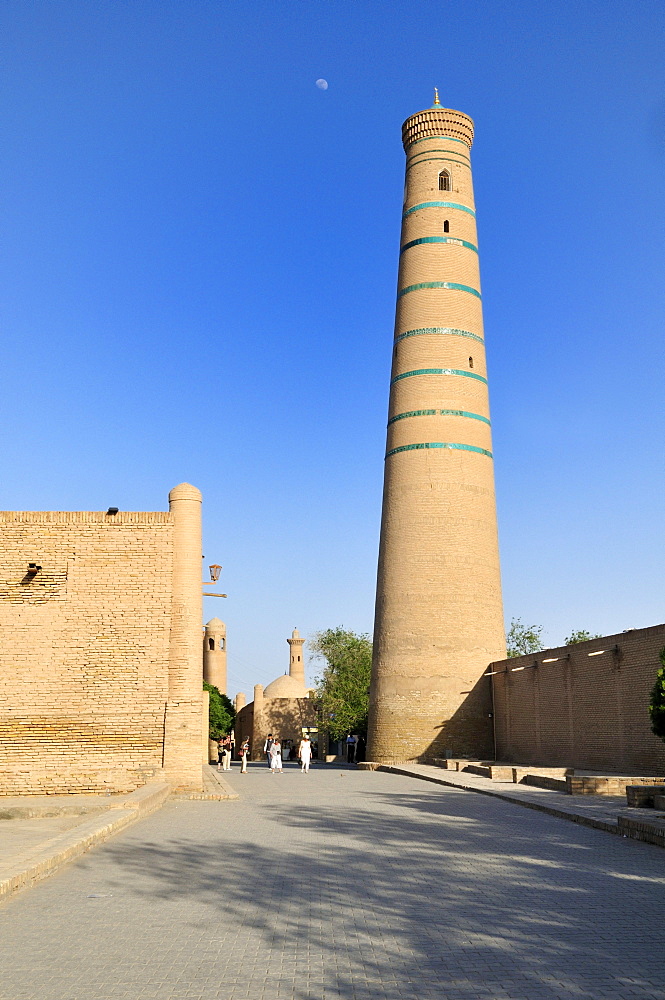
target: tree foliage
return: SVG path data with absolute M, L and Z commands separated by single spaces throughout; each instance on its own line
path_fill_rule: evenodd
M 322 715 L 322 725 L 334 739 L 339 739 L 349 732 L 363 734 L 367 731 L 372 652 L 372 643 L 368 634 L 358 634 L 340 627 L 316 633 L 308 642 L 309 649 L 316 655 L 324 658 L 326 662 L 321 676 L 317 678 L 317 695 Z
M 586 630 L 573 630 L 570 635 L 564 641 L 564 645 L 570 645 L 601 637 L 598 633 L 593 634 Z
M 542 634 L 543 626 L 525 626 L 519 618 L 512 618 L 507 635 L 507 657 L 515 657 L 536 652 L 543 649 Z
M 233 727 L 235 719 L 235 711 L 232 703 L 228 697 L 220 692 L 217 687 L 204 681 L 203 689 L 209 692 L 210 697 L 209 714 L 209 738 L 215 739 L 230 732 Z
M 649 712 L 651 721 L 651 728 L 653 733 L 665 741 L 665 648 L 658 654 L 661 666 L 657 673 L 655 683 L 650 696 Z

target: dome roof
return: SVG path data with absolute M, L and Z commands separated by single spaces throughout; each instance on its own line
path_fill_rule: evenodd
M 269 698 L 303 698 L 308 696 L 308 690 L 303 683 L 288 674 L 284 674 L 273 681 L 264 689 L 264 697 Z
M 194 486 L 186 482 L 180 484 L 172 489 L 169 494 L 169 501 L 187 500 L 202 501 L 202 493 Z
M 214 617 L 214 618 L 207 622 L 205 626 L 206 629 L 217 629 L 226 627 L 224 623 L 218 617 Z

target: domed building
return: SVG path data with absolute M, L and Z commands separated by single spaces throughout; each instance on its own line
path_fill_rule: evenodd
M 235 701 L 236 715 L 235 729 L 236 749 L 247 738 L 250 742 L 250 760 L 262 760 L 264 756 L 263 747 L 268 734 L 279 736 L 282 742 L 284 759 L 288 759 L 288 748 L 293 745 L 297 747 L 304 732 L 315 734 L 317 727 L 317 711 L 305 682 L 303 647 L 305 641 L 299 634 L 298 630 L 294 628 L 291 638 L 286 640 L 290 647 L 289 672 L 278 677 L 264 688 L 260 685 L 254 686 L 254 700 L 246 705 L 244 693 L 237 694 Z

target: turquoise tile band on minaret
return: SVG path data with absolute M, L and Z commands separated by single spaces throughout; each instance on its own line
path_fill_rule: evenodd
M 449 409 L 428 409 L 424 410 L 417 410 L 400 413 L 395 415 L 388 420 L 388 426 L 399 420 L 413 417 L 441 415 L 469 418 L 478 420 L 490 425 L 490 420 L 486 417 L 469 411 Z
M 414 153 L 413 155 L 407 158 L 407 165 L 406 169 L 408 170 L 415 160 L 418 159 L 427 157 L 429 153 L 445 153 L 462 158 L 457 161 L 465 165 L 470 166 L 470 158 L 465 156 L 462 152 L 457 150 L 437 149 L 429 149 Z
M 394 343 L 397 344 L 404 339 L 409 337 L 431 335 L 445 335 L 465 337 L 472 339 L 484 345 L 484 339 L 476 334 L 465 330 L 446 327 L 426 327 L 404 331 L 395 337 Z
M 452 163 L 468 168 L 468 164 L 461 160 L 455 159 L 448 157 L 442 157 L 424 157 L 421 159 L 415 160 L 406 167 L 406 172 L 407 172 L 420 163 L 434 161 Z
M 419 245 L 432 244 L 450 244 L 462 246 L 478 253 L 478 248 L 471 242 L 452 237 L 428 236 L 413 240 L 405 244 L 400 250 L 400 254 L 411 248 Z
M 471 215 L 475 218 L 476 214 L 474 210 L 466 206 L 457 203 L 438 201 L 424 202 L 413 206 L 404 212 L 402 218 L 406 218 L 415 212 L 427 208 L 444 208 L 457 209 L 465 212 Z
M 493 454 L 488 450 L 466 444 L 456 443 L 428 442 L 430 443 L 418 443 L 399 446 L 389 450 L 386 454 L 386 459 L 398 453 L 408 451 L 428 449 L 442 449 L 467 451 L 477 453 L 493 459 Z
M 475 296 L 480 299 L 482 297 L 479 291 L 469 286 L 458 283 L 446 281 L 434 281 L 430 282 L 421 282 L 406 287 L 398 291 L 398 299 L 409 293 L 426 289 L 442 289 L 462 291 Z
M 403 379 L 417 376 L 428 375 L 460 376 L 478 380 L 487 386 L 487 379 L 477 373 L 458 369 L 427 368 L 409 371 L 399 374 L 393 377 L 390 382 L 391 386 L 395 383 Z

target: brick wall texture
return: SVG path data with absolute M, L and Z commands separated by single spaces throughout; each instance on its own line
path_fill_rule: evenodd
M 649 695 L 659 668 L 659 653 L 665 646 L 665 624 L 493 663 L 491 669 L 498 672 L 492 678 L 493 688 L 497 759 L 518 763 L 568 767 L 634 775 L 665 775 L 665 743 L 651 733 L 648 711 Z
M 299 744 L 303 727 L 309 728 L 317 726 L 318 718 L 315 703 L 308 698 L 278 698 L 276 699 L 263 699 L 258 712 L 256 702 L 252 702 L 241 710 L 237 718 L 235 729 L 237 746 L 246 738 L 250 738 L 250 760 L 257 761 L 264 759 L 263 746 L 269 733 L 279 737 L 283 741 L 289 739 Z
M 169 700 L 169 662 L 173 661 L 172 636 L 175 514 L 164 512 L 124 512 L 113 516 L 98 512 L 0 512 L 0 794 L 54 793 L 84 791 L 129 791 L 163 770 L 168 709 L 178 720 L 173 733 L 185 765 L 171 768 L 174 784 L 196 783 L 195 761 L 200 782 L 201 756 L 200 617 L 195 632 L 198 673 L 196 688 Z M 33 578 L 26 574 L 29 561 L 42 567 Z

